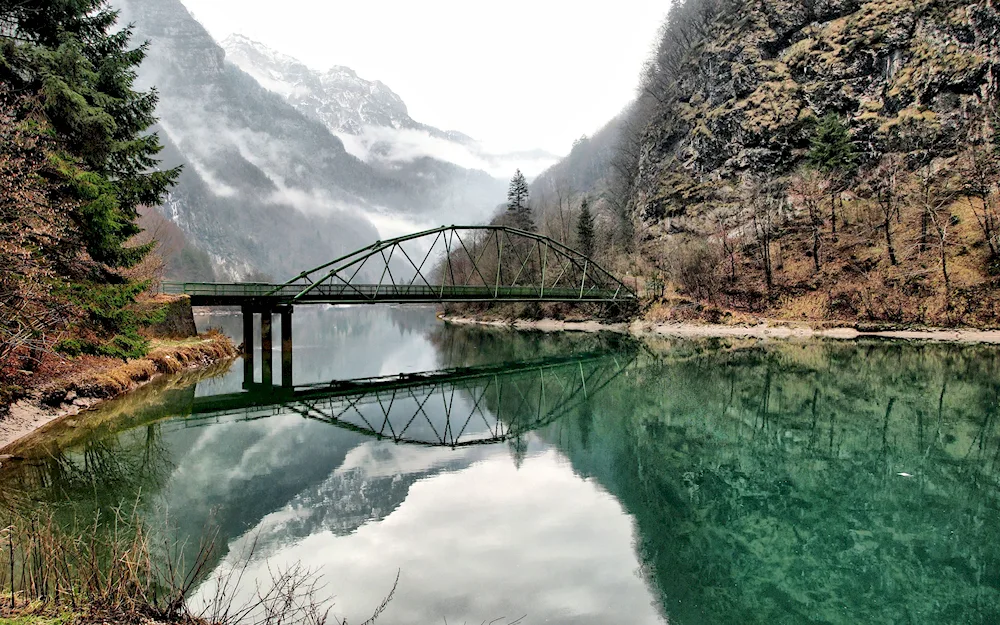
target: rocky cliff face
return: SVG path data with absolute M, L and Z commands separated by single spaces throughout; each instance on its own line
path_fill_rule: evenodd
M 642 141 L 642 153 L 633 207 L 652 233 L 698 228 L 697 222 L 709 205 L 716 207 L 733 199 L 733 181 L 750 173 L 781 177 L 801 162 L 807 150 L 812 126 L 821 116 L 834 112 L 846 121 L 865 161 L 889 151 L 933 150 L 937 156 L 948 154 L 966 139 L 983 134 L 988 110 L 995 106 L 1000 68 L 1000 14 L 992 1 L 886 0 L 758 0 L 742 3 L 704 1 L 686 3 L 701 13 L 682 24 L 680 15 L 671 26 L 674 47 L 688 46 L 674 67 L 660 68 L 660 78 L 671 81 Z

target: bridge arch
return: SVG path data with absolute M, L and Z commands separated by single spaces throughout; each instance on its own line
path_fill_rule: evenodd
M 594 260 L 567 246 L 543 235 L 506 226 L 459 226 L 451 225 L 376 242 L 306 271 L 269 291 L 266 296 L 282 296 L 292 303 L 352 297 L 362 301 L 425 301 L 478 302 L 514 301 L 596 302 L 632 302 L 637 298 L 634 291 Z

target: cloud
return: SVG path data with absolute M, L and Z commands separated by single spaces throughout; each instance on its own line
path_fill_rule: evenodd
M 634 550 L 635 532 L 632 521 L 618 502 L 593 482 L 576 476 L 567 460 L 551 449 L 530 456 L 518 471 L 503 447 L 495 446 L 479 451 L 484 457 L 469 467 L 424 477 L 411 486 L 405 500 L 385 518 L 365 524 L 344 537 L 318 528 L 302 539 L 284 534 L 280 520 L 292 517 L 305 502 L 297 500 L 233 542 L 231 552 L 220 570 L 239 564 L 239 557 L 254 540 L 277 545 L 270 558 L 253 561 L 247 566 L 247 579 L 266 580 L 270 568 L 297 562 L 317 573 L 336 595 L 335 616 L 353 621 L 363 619 L 381 600 L 399 570 L 399 587 L 386 615 L 393 623 L 408 624 L 486 619 L 507 615 L 510 621 L 528 612 L 535 623 L 623 622 L 647 625 L 663 622 L 650 589 L 635 571 L 641 567 Z M 196 592 L 195 604 L 210 598 L 215 589 L 211 580 Z M 322 506 L 309 502 L 311 513 L 344 514 L 334 505 Z M 352 458 L 370 471 L 378 472 L 370 456 Z M 427 453 L 422 464 L 435 467 L 435 453 Z M 408 458 L 398 469 L 405 470 L 416 458 Z
M 527 176 L 536 175 L 559 160 L 558 156 L 539 151 L 528 153 L 491 153 L 478 144 L 467 145 L 434 136 L 427 131 L 415 129 L 398 129 L 380 126 L 366 126 L 360 135 L 353 135 L 341 132 L 336 133 L 349 153 L 367 162 L 411 162 L 420 158 L 428 157 L 451 163 L 467 169 L 480 170 L 499 178 L 508 178 L 514 170 L 520 168 Z
M 238 190 L 231 186 L 224 183 L 213 174 L 203 162 L 196 158 L 189 156 L 186 161 L 186 165 L 190 166 L 200 177 L 209 189 L 210 192 L 218 197 L 223 197 L 225 198 L 238 196 Z M 174 145 L 180 145 L 181 138 L 164 119 L 160 119 L 159 125 L 163 132 Z

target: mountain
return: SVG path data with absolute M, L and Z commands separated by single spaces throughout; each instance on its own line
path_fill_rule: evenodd
M 600 237 L 599 258 L 640 275 L 651 285 L 670 283 L 678 294 L 698 301 L 689 311 L 651 312 L 653 316 L 688 314 L 705 306 L 713 318 L 746 313 L 781 318 L 889 323 L 994 325 L 1000 306 L 1000 152 L 996 135 L 1000 125 L 1000 11 L 988 0 L 916 1 L 854 0 L 687 0 L 674 3 L 642 78 L 637 99 L 619 117 L 535 181 L 536 209 L 549 230 L 573 241 L 573 223 L 582 195 L 591 193 L 600 214 L 599 225 L 615 237 Z
M 367 162 L 395 167 L 425 157 L 454 164 L 472 170 L 483 170 L 505 181 L 517 167 L 532 174 L 557 161 L 558 157 L 542 150 L 501 153 L 490 152 L 469 136 L 454 130 L 443 130 L 412 120 L 403 99 L 380 81 L 370 81 L 360 77 L 350 67 L 334 66 L 325 71 L 313 70 L 300 61 L 237 33 L 221 43 L 228 60 L 256 79 L 262 86 L 280 95 L 297 110 L 322 123 L 343 141 L 347 150 Z
M 135 24 L 135 38 L 151 42 L 147 59 L 141 67 L 139 81 L 144 86 L 155 86 L 159 95 L 159 131 L 164 144 L 163 165 L 185 165 L 179 181 L 161 211 L 184 231 L 195 246 L 209 252 L 223 276 L 240 280 L 252 277 L 284 279 L 375 240 L 442 223 L 480 221 L 503 199 L 504 183 L 482 172 L 419 155 L 390 167 L 357 159 L 321 122 L 301 112 L 226 59 L 226 53 L 178 0 L 119 0 L 123 21 Z
M 295 58 L 283 54 L 244 36 L 235 33 L 221 43 L 227 59 L 245 71 L 266 88 L 283 96 L 297 109 L 322 122 L 333 132 L 343 132 L 356 135 L 361 134 L 366 126 L 379 126 L 400 129 L 422 130 L 435 137 L 462 143 L 471 143 L 473 139 L 457 132 L 446 132 L 418 123 L 411 118 L 402 99 L 382 82 L 364 80 L 348 67 L 335 66 L 324 72 L 314 71 Z
M 662 41 L 652 73 L 647 77 L 646 89 L 662 100 L 642 142 L 643 154 L 634 202 L 641 216 L 652 224 L 669 215 L 679 216 L 723 190 L 729 181 L 746 174 L 776 175 L 790 172 L 806 158 L 817 121 L 830 113 L 844 120 L 864 162 L 890 152 L 911 152 L 932 149 L 939 155 L 956 154 L 963 143 L 982 135 L 990 107 L 996 104 L 1000 56 L 997 46 L 1000 24 L 994 3 L 978 1 L 764 0 L 748 4 L 731 0 L 689 0 L 672 13 L 670 28 L 674 36 Z

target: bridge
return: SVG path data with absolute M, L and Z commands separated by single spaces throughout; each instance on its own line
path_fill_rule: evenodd
M 341 381 L 284 388 L 259 385 L 251 391 L 195 398 L 185 428 L 226 420 L 249 421 L 292 413 L 376 438 L 403 444 L 457 448 L 521 439 L 528 432 L 549 424 L 582 407 L 634 364 L 638 353 L 633 348 L 490 365 L 448 368 L 435 371 Z
M 292 310 L 295 305 L 316 304 L 544 303 L 594 304 L 625 311 L 635 308 L 638 299 L 634 290 L 590 258 L 546 236 L 505 226 L 457 226 L 451 225 L 377 242 L 303 272 L 285 283 L 193 283 L 163 282 L 163 293 L 188 295 L 193 306 L 241 306 L 244 318 L 244 365 L 253 372 L 253 314 L 261 316 L 261 339 L 264 381 L 271 380 L 272 315 L 280 314 L 283 386 L 291 385 Z
M 163 292 L 189 295 L 194 306 L 246 305 L 275 307 L 300 304 L 327 304 L 524 302 L 629 303 L 636 299 L 635 292 L 593 260 L 566 246 L 545 236 L 504 226 L 443 226 L 437 228 L 375 243 L 308 270 L 281 284 L 251 283 L 163 283 Z

